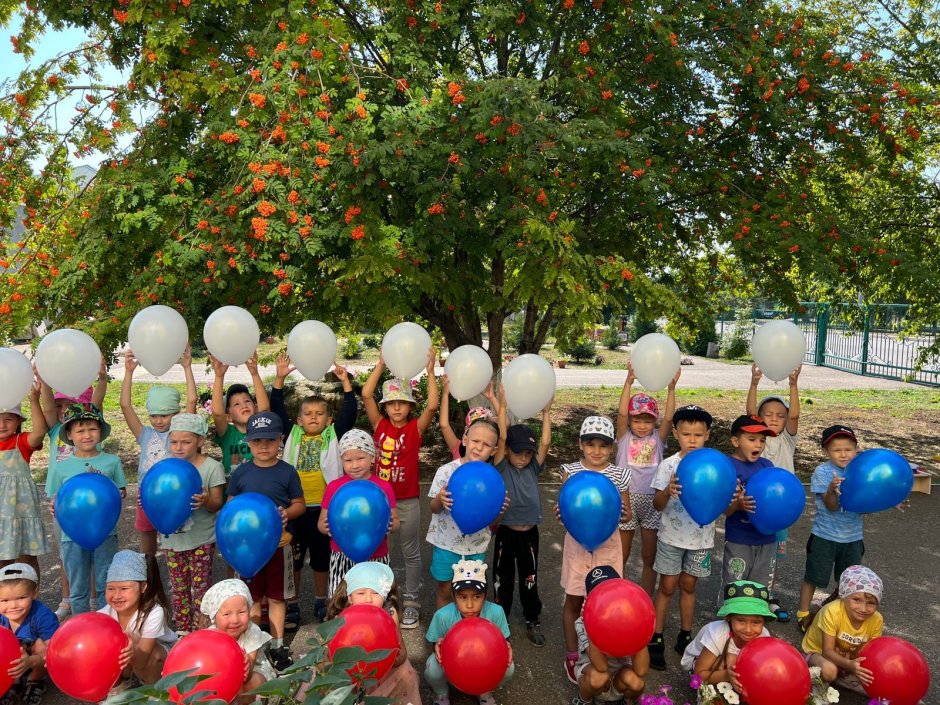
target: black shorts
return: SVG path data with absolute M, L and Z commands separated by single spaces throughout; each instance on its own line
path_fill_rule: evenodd
M 837 584 L 842 573 L 847 567 L 861 563 L 865 550 L 864 544 L 862 540 L 845 543 L 839 543 L 811 534 L 808 540 L 806 548 L 806 568 L 803 581 L 820 588 L 826 588 L 829 584 L 831 576 L 835 578 Z
M 306 511 L 299 518 L 292 520 L 293 540 L 295 545 L 294 558 L 294 570 L 300 570 L 303 566 L 305 556 L 309 553 L 309 564 L 314 571 L 328 573 L 329 567 L 331 550 L 330 545 L 330 537 L 318 530 L 318 523 L 321 507 L 307 507 Z

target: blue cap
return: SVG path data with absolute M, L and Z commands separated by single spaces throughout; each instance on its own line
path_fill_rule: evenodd
M 281 438 L 283 434 L 283 430 L 282 423 L 279 416 L 271 412 L 264 411 L 255 413 L 248 419 L 247 426 L 246 441 L 250 441 L 258 439 L 268 439 Z

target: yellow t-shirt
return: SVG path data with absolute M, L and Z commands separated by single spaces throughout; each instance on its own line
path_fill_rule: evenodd
M 882 635 L 883 625 L 883 616 L 877 611 L 858 628 L 853 626 L 847 614 L 843 601 L 839 599 L 824 606 L 819 612 L 803 638 L 802 649 L 805 653 L 822 653 L 824 633 L 836 638 L 835 648 L 840 655 L 849 659 L 855 659 L 862 646 L 869 641 Z
M 320 461 L 320 454 L 323 442 L 322 435 L 311 436 L 304 434 L 300 440 L 298 456 L 296 466 L 301 482 L 305 502 L 307 506 L 316 506 L 321 504 L 326 486 L 326 482 L 322 472 Z

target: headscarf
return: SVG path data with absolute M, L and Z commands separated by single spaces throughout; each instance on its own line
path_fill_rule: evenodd
M 394 581 L 394 573 L 388 565 L 372 561 L 355 564 L 345 575 L 347 596 L 359 589 L 368 588 L 382 596 L 383 600 L 387 599 Z
M 107 572 L 107 582 L 142 582 L 147 581 L 147 563 L 145 554 L 126 549 L 115 553 Z
M 881 603 L 883 594 L 883 583 L 880 577 L 869 568 L 861 565 L 853 565 L 844 570 L 839 581 L 839 597 L 843 598 L 849 595 L 860 592 L 872 595 Z
M 237 596 L 245 597 L 249 610 L 253 603 L 249 589 L 245 582 L 239 579 L 225 579 L 213 585 L 204 595 L 199 610 L 210 619 L 214 620 L 223 603 L 229 598 Z
M 180 412 L 180 392 L 174 388 L 162 386 L 151 387 L 147 394 L 146 404 L 147 414 L 157 416 L 176 414 Z
M 375 444 L 371 435 L 360 429 L 351 429 L 343 435 L 338 444 L 338 450 L 341 457 L 346 451 L 353 450 L 359 450 L 371 456 L 375 456 Z
M 177 431 L 188 432 L 204 437 L 208 434 L 208 424 L 205 418 L 197 414 L 185 413 L 178 413 L 171 419 L 170 428 L 171 432 Z

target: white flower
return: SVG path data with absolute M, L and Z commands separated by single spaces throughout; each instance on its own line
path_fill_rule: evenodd
M 809 668 L 809 672 L 811 679 L 816 679 L 821 677 L 821 668 L 817 666 L 813 666 Z
M 739 705 L 740 701 L 739 695 L 732 688 L 730 691 L 724 694 L 726 700 L 729 705 Z
M 726 695 L 734 691 L 733 686 L 728 682 L 719 682 L 717 685 L 717 689 L 722 695 Z
M 831 687 L 829 687 L 826 694 L 826 698 L 829 703 L 838 703 L 839 701 L 840 695 L 839 691 Z

